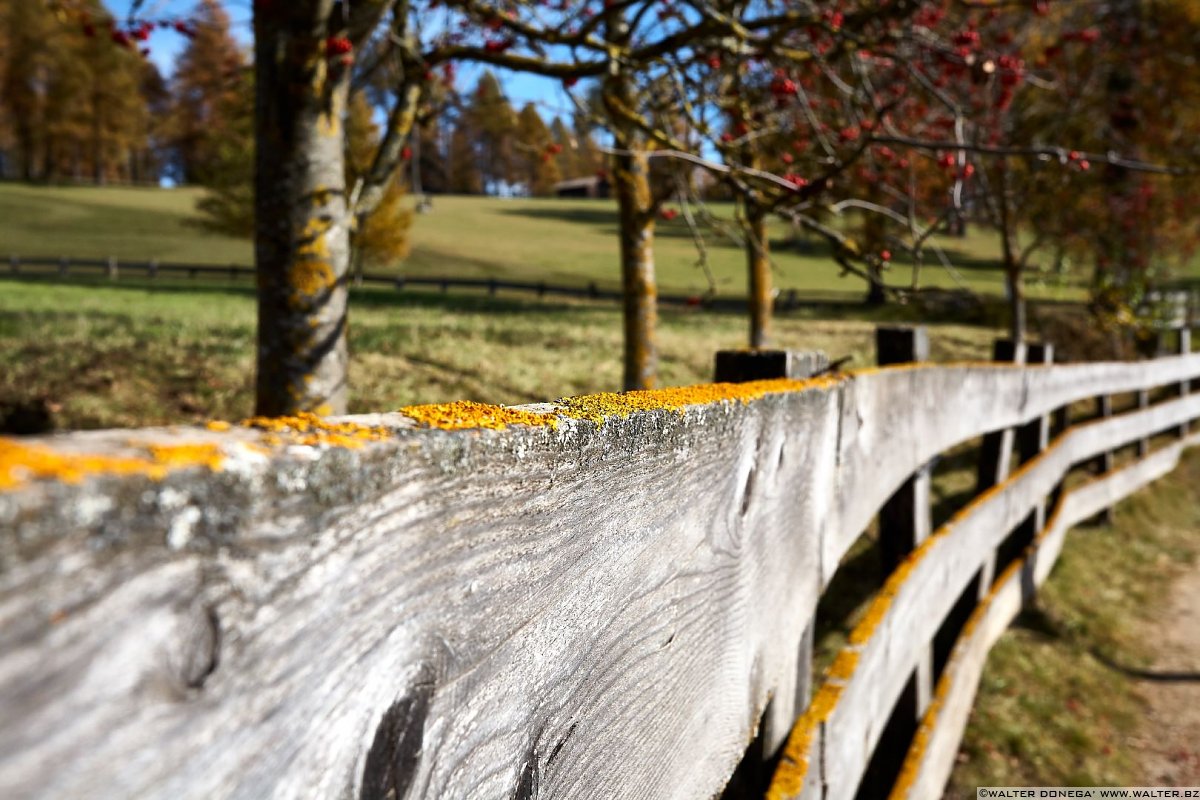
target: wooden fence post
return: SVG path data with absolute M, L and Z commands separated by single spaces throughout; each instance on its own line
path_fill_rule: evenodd
M 1048 505 L 1056 502 L 1061 489 L 1061 485 L 1051 493 L 1050 498 L 1040 500 L 1026 519 L 1019 524 L 1001 546 L 996 557 L 997 566 L 1003 567 L 1016 558 L 1033 542 L 1038 532 L 1044 527 Z M 1016 440 L 1019 463 L 1023 464 L 1039 456 L 1049 446 L 1051 419 L 1048 415 L 1029 422 L 1017 430 Z M 1054 348 L 1052 344 L 1030 344 L 1027 349 L 1026 363 L 1047 365 L 1054 364 Z
M 827 367 L 829 358 L 821 351 L 738 350 L 717 352 L 715 359 L 715 381 L 736 383 L 781 378 L 800 380 L 811 377 Z M 765 712 L 758 739 L 750 751 L 760 763 L 769 762 L 786 740 L 796 720 L 808 705 L 813 683 L 812 673 L 815 619 L 810 619 L 800 641 L 795 682 L 791 694 L 783 687 Z M 753 786 L 762 781 L 763 775 L 737 775 L 737 782 L 747 781 Z M 739 769 L 739 774 L 747 770 L 756 774 L 757 766 L 745 763 Z M 735 790 L 727 795 L 731 798 L 737 794 Z
M 147 269 L 148 278 L 153 279 L 157 278 L 158 270 L 158 261 L 155 259 L 151 259 L 148 264 L 148 271 Z
M 116 256 L 108 256 L 106 263 L 106 273 L 109 280 L 116 280 L 118 277 L 118 262 Z
M 58 263 L 58 276 L 62 278 L 67 276 L 69 268 L 69 260 L 65 257 L 60 257 Z
M 890 575 L 907 556 L 932 533 L 932 512 L 931 489 L 933 464 L 929 463 L 917 470 L 882 506 L 879 519 L 879 539 L 884 575 Z M 927 361 L 929 357 L 929 341 L 925 327 L 880 327 L 876 328 L 877 364 L 883 365 Z M 901 699 L 901 706 L 912 707 L 915 722 L 923 716 L 932 699 L 933 683 L 932 645 L 929 645 L 920 661 L 913 679 L 911 697 Z
M 10 255 L 9 262 L 10 268 L 10 272 L 14 274 L 19 273 L 20 269 L 20 260 L 19 256 L 15 255 Z
M 828 367 L 828 358 L 823 352 L 815 351 L 811 352 L 772 350 L 729 350 L 716 353 L 714 380 L 718 382 L 738 383 L 779 378 L 802 379 L 810 377 Z
M 1012 428 L 985 434 L 981 445 L 976 486 L 976 496 L 1005 481 L 1010 473 L 1015 433 Z M 1024 343 L 1016 345 L 1009 339 L 995 340 L 993 348 L 993 361 L 1005 363 L 1026 363 L 1026 347 Z M 978 583 L 977 599 L 982 599 L 990 590 L 995 574 L 996 563 L 994 553 L 983 566 Z
M 1178 329 L 1177 345 L 1176 352 L 1180 355 L 1188 355 L 1191 351 L 1191 331 L 1186 325 Z M 1191 381 L 1185 380 L 1179 384 L 1178 392 L 1180 396 L 1185 396 L 1191 392 Z M 1189 433 L 1189 422 L 1182 422 L 1177 430 L 1178 438 L 1186 438 Z

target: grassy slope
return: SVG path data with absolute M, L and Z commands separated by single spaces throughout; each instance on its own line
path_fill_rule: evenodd
M 514 199 L 445 196 L 434 199 L 434 212 L 415 217 L 412 256 L 397 268 L 408 274 L 461 277 L 494 276 L 582 285 L 592 280 L 610 289 L 618 286 L 615 204 L 611 201 Z M 250 242 L 211 234 L 195 226 L 194 204 L 200 193 L 194 189 L 44 187 L 0 183 L 0 255 L 102 257 L 219 264 L 252 262 Z M 784 289 L 862 292 L 861 280 L 840 276 L 825 247 L 813 239 L 802 253 L 787 244 L 791 233 L 779 222 L 772 230 L 778 285 Z M 696 266 L 697 252 L 685 224 L 679 219 L 659 224 L 656 259 L 662 292 L 700 293 L 708 287 L 703 271 Z M 995 267 L 996 241 L 986 232 L 978 229 L 967 239 L 943 241 L 963 283 L 976 291 L 1001 294 L 1001 275 Z M 721 295 L 745 294 L 744 255 L 739 245 L 711 234 L 708 239 L 710 265 Z M 1052 298 L 1075 298 L 1077 290 L 1032 280 L 1031 295 Z M 941 266 L 925 266 L 924 284 L 953 287 L 957 281 Z M 898 265 L 888 279 L 901 284 L 910 281 L 909 269 Z M 732 207 L 718 204 L 715 212 L 731 217 Z
M 251 411 L 254 302 L 249 287 L 176 284 L 65 284 L 0 279 L 0 407 L 42 400 L 57 407 L 58 426 L 65 428 L 125 426 L 247 416 Z M 517 403 L 620 387 L 621 324 L 619 311 L 611 304 L 563 304 L 516 298 L 405 293 L 368 289 L 355 292 L 350 332 L 352 352 L 352 411 L 376 411 L 411 403 L 464 399 Z M 661 379 L 665 386 L 710 380 L 713 352 L 744 344 L 744 318 L 689 310 L 663 310 L 661 338 Z M 874 321 L 788 317 L 778 320 L 778 343 L 786 348 L 823 349 L 835 356 L 852 355 L 856 366 L 871 363 Z M 993 330 L 946 324 L 933 328 L 935 358 L 964 358 L 985 356 Z

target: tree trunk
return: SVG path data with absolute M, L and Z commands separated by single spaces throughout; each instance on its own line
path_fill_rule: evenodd
M 999 182 L 1000 190 L 999 201 L 1002 253 L 1010 316 L 1010 338 L 1018 352 L 1026 337 L 1027 319 L 1024 287 L 1023 282 L 1023 265 L 1018 258 L 1019 243 L 1015 239 L 1016 235 L 1010 201 L 1007 162 L 1002 160 L 999 165 Z
M 656 330 L 657 316 L 657 293 L 653 252 L 654 222 L 653 204 L 650 187 L 648 158 L 644 152 L 633 151 L 615 155 L 613 161 L 613 186 L 618 201 L 620 221 L 620 238 L 624 323 L 624 386 L 626 390 L 655 388 L 657 367 Z
M 343 118 L 347 100 L 349 67 L 325 54 L 326 21 L 322 2 L 255 4 L 256 130 L 255 253 L 258 282 L 258 338 L 256 404 L 257 414 L 281 415 L 304 411 L 331 414 L 345 413 L 347 393 L 347 277 L 350 255 L 343 163 Z
M 773 306 L 772 278 L 770 265 L 767 217 L 764 209 L 752 200 L 746 201 L 746 214 L 748 239 L 746 247 L 749 281 L 749 300 L 750 348 L 757 349 L 768 347 L 770 343 Z
M 883 279 L 884 281 L 882 266 L 873 262 L 868 264 L 867 268 L 870 279 L 868 283 L 868 291 L 865 300 L 866 305 L 871 306 L 878 306 L 886 304 L 887 296 L 884 288 Z

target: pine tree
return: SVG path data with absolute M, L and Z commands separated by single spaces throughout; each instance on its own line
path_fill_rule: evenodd
M 135 48 L 115 46 L 97 27 L 109 16 L 98 0 L 80 0 L 67 10 L 40 3 L 6 0 L 0 7 L 0 23 L 7 41 L 0 58 L 4 60 L 0 111 L 7 120 L 13 156 L 8 170 L 28 180 L 89 179 L 98 182 L 132 179 L 147 148 L 150 118 L 144 93 L 149 67 Z
M 217 0 L 200 0 L 191 15 L 191 40 L 179 59 L 172 82 L 175 105 L 172 115 L 173 132 L 182 180 L 187 183 L 204 182 L 209 176 L 205 173 L 220 166 L 213 164 L 226 128 L 235 123 L 234 117 L 241 111 L 240 84 L 246 80 L 247 57 L 230 33 L 230 18 Z
M 578 157 L 576 140 L 570 129 L 561 118 L 556 116 L 551 123 L 550 130 L 553 142 L 557 146 L 555 160 L 561 180 L 580 177 L 581 171 L 578 165 L 579 157 Z
M 530 195 L 542 197 L 552 195 L 554 186 L 562 177 L 555 159 L 559 149 L 533 103 L 528 103 L 522 109 L 518 117 L 515 135 L 515 148 L 516 160 L 520 167 L 517 179 L 525 184 L 526 190 Z
M 204 186 L 208 191 L 196 206 L 204 218 L 202 225 L 212 230 L 236 236 L 250 237 L 254 231 L 254 184 L 255 154 L 254 131 L 254 88 L 252 75 L 246 72 L 235 87 L 234 93 L 226 97 L 223 112 L 226 120 L 222 135 L 214 140 L 203 172 Z
M 484 190 L 484 178 L 480 168 L 474 145 L 476 140 L 473 128 L 467 115 L 462 115 L 455 125 L 450 138 L 448 154 L 448 191 L 459 194 L 482 194 Z
M 516 116 L 495 75 L 487 70 L 480 79 L 473 93 L 467 112 L 475 138 L 475 152 L 485 191 L 497 192 L 502 185 L 513 182 L 515 175 L 514 140 L 517 125 Z

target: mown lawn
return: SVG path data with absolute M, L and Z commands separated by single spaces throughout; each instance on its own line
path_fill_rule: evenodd
M 411 255 L 404 262 L 371 268 L 414 276 L 491 277 L 619 288 L 616 203 L 604 200 L 510 199 L 440 196 L 433 199 L 433 212 L 414 216 Z M 0 256 L 104 258 L 209 264 L 252 263 L 250 241 L 212 234 L 199 227 L 194 205 L 202 192 L 194 188 L 44 187 L 0 183 Z M 781 290 L 863 292 L 862 280 L 841 276 L 822 241 L 796 235 L 780 221 L 772 229 L 776 281 Z M 946 269 L 931 254 L 922 273 L 922 285 L 966 288 L 996 296 L 1003 292 L 995 236 L 977 227 L 964 239 L 939 239 L 954 267 Z M 683 219 L 659 223 L 655 254 L 661 292 L 699 294 L 709 289 L 705 272 L 697 266 L 697 249 Z M 704 237 L 717 292 L 724 296 L 744 296 L 746 288 L 743 250 L 737 240 L 709 231 Z M 1082 295 L 1069 276 L 1039 275 L 1030 277 L 1030 295 L 1047 299 L 1077 299 Z M 912 273 L 900 258 L 887 279 L 908 286 Z M 712 212 L 728 223 L 734 213 L 730 204 L 715 204 Z

